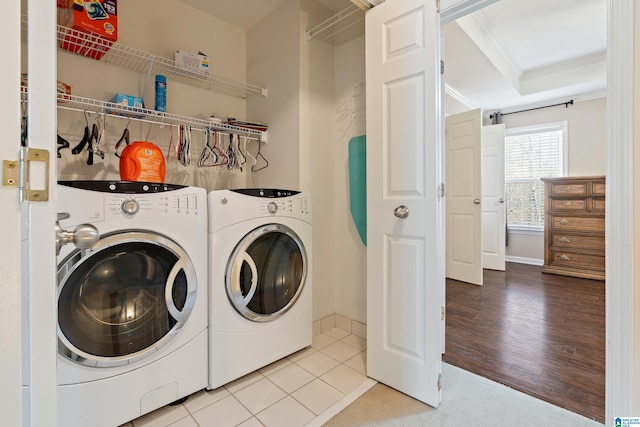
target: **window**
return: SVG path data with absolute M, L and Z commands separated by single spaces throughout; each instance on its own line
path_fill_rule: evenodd
M 544 184 L 539 178 L 564 176 L 566 169 L 566 154 L 567 126 L 566 121 L 548 124 L 518 128 L 507 129 L 505 140 L 505 175 L 507 214 L 507 224 L 509 229 L 517 229 L 540 230 L 544 228 Z

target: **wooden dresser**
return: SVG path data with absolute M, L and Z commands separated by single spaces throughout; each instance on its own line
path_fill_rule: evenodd
M 543 178 L 545 189 L 545 244 L 543 272 L 599 280 L 605 280 L 605 177 L 600 176 L 584 177 Z

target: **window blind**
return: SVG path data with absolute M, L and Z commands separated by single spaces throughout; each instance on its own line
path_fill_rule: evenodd
M 507 224 L 512 227 L 535 228 L 544 228 L 544 186 L 540 178 L 547 177 L 563 176 L 564 170 L 564 129 L 555 127 L 552 131 L 547 128 L 516 132 L 505 137 L 505 177 L 507 208 Z

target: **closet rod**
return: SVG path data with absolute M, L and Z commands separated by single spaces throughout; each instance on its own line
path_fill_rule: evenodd
M 223 135 L 237 134 L 249 140 L 253 140 L 267 143 L 266 140 L 262 138 L 254 132 L 249 132 L 246 130 L 239 130 L 229 125 L 208 122 L 204 120 L 193 119 L 180 121 L 171 120 L 163 122 L 156 120 L 152 120 L 144 118 L 135 117 L 88 110 L 81 108 L 59 105 L 58 108 L 70 111 L 99 115 L 105 114 L 111 118 L 114 118 L 164 126 L 174 125 L 175 126 L 183 125 L 192 126 L 191 131 L 206 132 L 208 130 L 217 132 Z M 194 126 L 194 120 L 198 120 L 199 123 Z
M 573 105 L 574 102 L 575 101 L 571 100 L 566 102 L 544 106 L 527 109 L 523 110 L 505 113 L 502 113 L 496 112 L 496 114 L 499 114 L 502 116 L 507 115 L 514 114 L 531 111 L 558 106 L 563 105 L 564 105 L 567 109 L 569 105 Z M 495 114 L 492 114 L 488 117 L 492 119 L 495 115 Z
M 167 113 L 158 113 L 157 111 L 126 106 L 119 104 L 71 95 L 58 95 L 58 108 L 71 111 L 85 112 L 97 114 L 105 114 L 111 117 L 125 119 L 129 119 L 140 122 L 161 125 L 187 125 L 192 126 L 194 130 L 204 131 L 208 128 L 214 130 L 241 135 L 256 140 L 263 142 L 267 142 L 267 132 L 263 131 L 236 126 L 223 123 L 214 123 L 207 120 L 194 118 Z M 22 101 L 26 103 L 27 99 L 28 87 L 21 86 Z M 135 115 L 143 115 L 146 117 L 135 117 Z

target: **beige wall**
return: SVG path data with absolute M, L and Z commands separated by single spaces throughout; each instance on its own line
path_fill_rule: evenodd
M 263 149 L 270 162 L 269 168 L 248 177 L 249 185 L 255 186 L 297 189 L 310 192 L 312 197 L 314 230 L 312 250 L 313 306 L 313 319 L 317 320 L 334 313 L 334 288 L 336 281 L 332 262 L 334 249 L 333 202 L 332 184 L 333 180 L 333 46 L 318 40 L 307 42 L 304 37 L 304 31 L 332 15 L 328 10 L 311 0 L 289 0 L 247 32 L 247 54 L 248 78 L 269 90 L 269 96 L 265 99 L 253 98 L 248 101 L 248 116 L 269 124 L 269 138 L 271 142 Z
M 333 164 L 334 170 L 333 188 L 335 204 L 334 216 L 335 228 L 335 246 L 333 263 L 336 281 L 335 294 L 335 305 L 336 313 L 366 324 L 366 248 L 360 238 L 350 213 L 349 198 L 350 200 L 348 165 L 348 146 L 350 138 L 365 134 L 365 104 L 364 89 L 365 76 L 364 35 L 335 48 L 335 102 L 334 121 L 337 125 L 332 143 L 335 147 Z
M 512 128 L 553 122 L 568 121 L 568 176 L 595 175 L 605 175 L 606 171 L 606 97 L 592 100 L 577 102 L 567 108 L 562 106 L 503 116 L 503 121 L 507 129 Z M 544 239 L 542 233 L 526 233 L 514 231 L 509 233 L 506 254 L 508 260 L 541 265 L 544 257 Z

